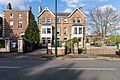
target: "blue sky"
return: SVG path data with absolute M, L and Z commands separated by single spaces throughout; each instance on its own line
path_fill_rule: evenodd
M 118 11 L 120 11 L 120 0 L 58 0 L 58 12 L 72 12 L 75 8 L 79 7 L 78 8 L 82 6 L 83 8 L 83 13 L 85 14 L 87 10 L 92 9 L 98 6 L 102 6 L 111 5 L 111 7 L 112 7 Z M 54 11 L 54 5 L 55 1 L 54 3 L 55 0 L 0 0 L 0 13 L 2 13 L 2 11 L 6 9 L 6 6 L 10 1 L 13 7 L 13 9 L 22 9 L 22 10 L 26 9 L 30 6 L 32 6 L 32 11 L 36 18 L 37 21 L 38 10 L 38 6 L 41 5 L 43 9 L 46 7 L 48 7 L 53 13 Z

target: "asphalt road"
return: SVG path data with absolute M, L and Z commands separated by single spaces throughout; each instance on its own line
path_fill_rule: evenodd
M 45 60 L 16 60 L 4 59 L 0 59 L 0 80 L 120 80 L 120 61 L 105 61 L 101 60 L 95 61 L 96 60 L 86 61 L 75 61 L 69 60 L 71 61 L 65 60 L 61 61 L 53 60 L 49 61 Z

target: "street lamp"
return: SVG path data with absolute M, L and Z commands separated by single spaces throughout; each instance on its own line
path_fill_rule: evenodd
M 55 0 L 55 55 L 57 58 L 57 0 Z

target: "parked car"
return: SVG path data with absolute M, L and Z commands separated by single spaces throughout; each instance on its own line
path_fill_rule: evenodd
M 105 44 L 105 46 L 116 46 L 116 44 Z

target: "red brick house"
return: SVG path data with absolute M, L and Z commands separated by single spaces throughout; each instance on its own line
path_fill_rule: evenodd
M 86 26 L 86 18 L 85 16 L 79 8 L 77 8 L 71 13 L 57 13 L 57 35 L 58 41 L 64 41 L 72 39 L 75 37 L 79 39 L 79 43 L 83 46 L 85 42 L 86 36 L 85 37 L 86 33 L 86 30 L 85 32 Z M 40 42 L 41 42 L 43 46 L 45 46 L 49 43 L 53 43 L 54 41 L 54 34 L 55 20 L 55 16 L 53 12 L 52 12 L 46 7 L 44 10 L 40 11 L 40 12 L 38 16 L 38 24 L 40 32 Z
M 11 4 L 9 3 L 6 10 L 3 11 L 3 35 L 6 39 L 6 37 L 11 39 L 13 42 L 17 42 L 18 38 L 22 36 L 22 34 L 23 36 L 25 31 L 27 27 L 27 26 L 30 21 L 30 19 L 34 18 L 34 17 L 31 11 L 31 7 L 30 6 L 29 10 L 13 10 Z

